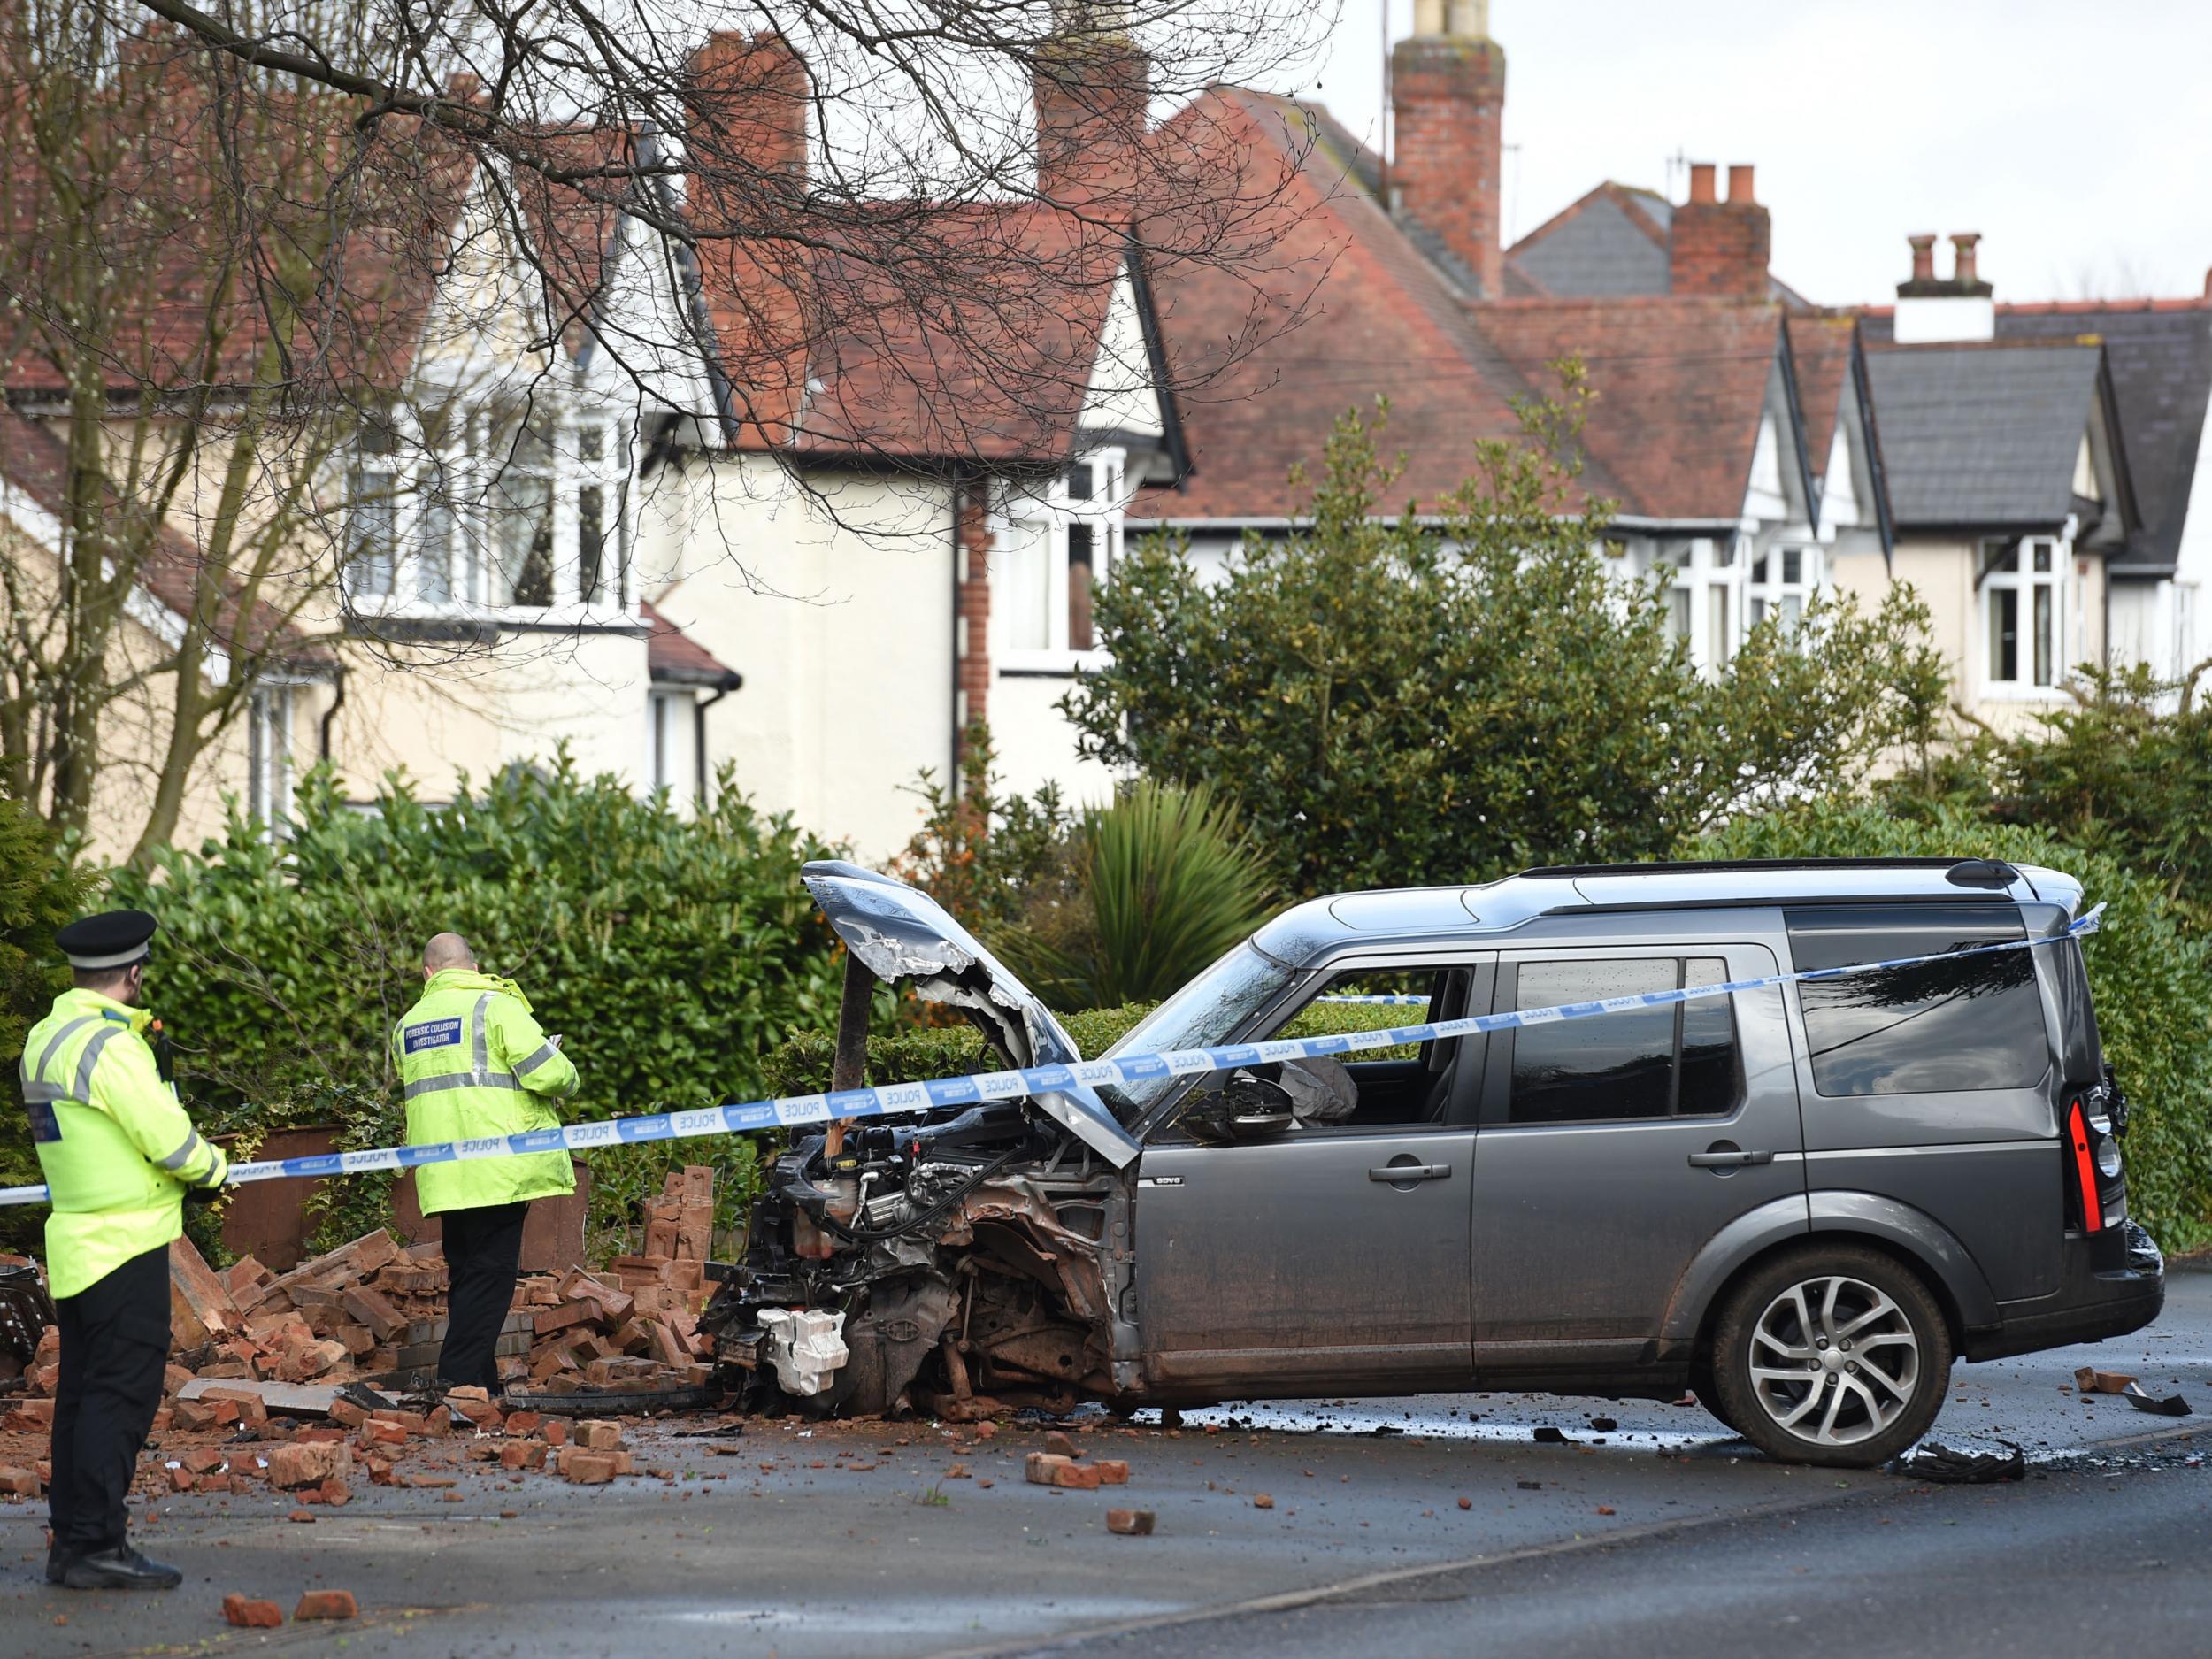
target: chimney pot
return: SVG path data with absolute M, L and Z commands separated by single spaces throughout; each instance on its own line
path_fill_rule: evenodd
M 1709 204 L 1717 201 L 1716 186 L 1716 165 L 1709 163 L 1693 163 L 1690 169 L 1689 202 L 1695 204 Z
M 1907 239 L 1912 253 L 1912 271 L 1911 280 L 1916 283 L 1934 281 L 1934 245 L 1937 239 L 1934 234 L 1909 234 Z
M 1729 166 L 1728 198 L 1729 204 L 1748 205 L 1755 204 L 1755 169 L 1752 165 L 1739 164 Z
M 1758 299 L 1767 295 L 1771 216 L 1754 197 L 1753 170 L 1749 165 L 1731 165 L 1729 198 L 1724 204 L 1717 199 L 1715 165 L 1692 164 L 1689 199 L 1674 210 L 1669 233 L 1669 291 L 1674 295 Z
M 1977 271 L 1977 245 L 1981 237 L 1979 233 L 1954 234 L 1950 239 L 1955 249 L 1954 283 L 1962 286 L 1971 285 L 1978 280 Z

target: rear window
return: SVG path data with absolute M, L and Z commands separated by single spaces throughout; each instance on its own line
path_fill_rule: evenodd
M 1822 1095 L 1838 1097 L 2030 1087 L 2041 1082 L 2049 1071 L 2048 1042 L 2032 950 L 1979 953 L 1912 967 L 1884 970 L 1799 986 L 1816 1088 Z M 1960 952 L 2027 936 L 2017 910 L 2012 906 L 1918 904 L 1790 910 L 1785 912 L 1795 967 L 1801 971 Z

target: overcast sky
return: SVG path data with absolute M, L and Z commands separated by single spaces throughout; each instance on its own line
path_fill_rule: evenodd
M 1668 158 L 1755 163 L 1760 198 L 1773 210 L 1773 270 L 1809 297 L 1828 303 L 1889 300 L 1909 265 L 1908 232 L 1982 231 L 1981 270 L 2001 301 L 2201 293 L 2212 256 L 2212 0 L 1491 0 L 1491 34 L 1507 50 L 1505 208 L 1510 241 L 1605 179 L 1686 193 Z M 1412 0 L 1347 0 L 1317 95 L 1355 132 L 1373 141 L 1381 104 L 1382 7 L 1388 6 L 1393 39 L 1409 31 Z

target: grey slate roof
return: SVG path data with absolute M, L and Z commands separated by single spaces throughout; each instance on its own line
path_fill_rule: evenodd
M 2071 510 L 2075 463 L 2099 393 L 2102 351 L 2097 345 L 1997 344 L 1896 347 L 1869 350 L 1867 365 L 1894 522 L 1901 528 L 1939 526 L 2036 526 L 2058 525 Z
M 2103 341 L 2131 485 L 2141 523 L 2108 566 L 2119 574 L 2170 574 L 2175 565 L 2212 389 L 2212 306 L 2152 308 L 2114 304 L 2086 313 L 2078 308 L 1998 313 L 1998 338 L 2072 338 L 2092 332 Z M 2212 480 L 2207 480 L 2203 511 L 2212 511 Z
M 1672 207 L 1656 194 L 1623 189 L 1655 223 L 1663 238 L 1657 241 L 1624 209 L 1617 196 L 1601 188 L 1583 201 L 1579 211 L 1517 244 L 1510 258 L 1542 293 L 1577 297 L 1668 294 L 1671 290 L 1669 250 L 1663 239 Z

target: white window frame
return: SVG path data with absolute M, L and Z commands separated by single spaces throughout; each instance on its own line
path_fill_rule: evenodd
M 629 472 L 634 446 L 629 425 L 612 411 L 601 414 L 574 411 L 541 388 L 530 398 L 497 411 L 481 403 L 458 409 L 433 444 L 412 411 L 401 408 L 389 419 L 396 453 L 383 468 L 396 494 L 385 503 L 393 549 L 389 592 L 364 592 L 354 580 L 357 521 L 365 507 L 357 483 L 366 469 L 357 449 L 347 457 L 347 596 L 356 612 L 378 617 L 485 619 L 497 623 L 635 626 L 638 598 L 633 565 L 634 527 Z M 515 436 L 512 421 L 520 415 L 550 435 L 553 511 L 549 603 L 544 605 L 494 603 L 500 479 Z M 589 600 L 580 592 L 581 506 L 588 489 L 600 492 L 601 581 Z M 448 580 L 434 575 L 430 542 L 443 524 Z
M 1977 654 L 1984 692 L 1993 697 L 2035 701 L 2062 698 L 2070 671 L 2072 549 L 2067 537 L 2028 536 L 1983 539 L 1977 548 Z M 2047 591 L 2050 625 L 2047 677 L 2039 677 L 2035 657 L 2038 594 Z M 2014 675 L 2001 676 L 1997 631 L 2008 599 L 2013 611 Z M 1995 569 L 1995 562 L 2008 549 L 2016 550 L 2016 569 Z
M 1125 513 L 1133 489 L 1125 450 L 1118 445 L 1085 451 L 1043 489 L 1010 489 L 991 524 L 995 546 L 1009 547 L 1018 540 L 1032 549 L 1041 541 L 1047 560 L 1043 595 L 1048 634 L 1043 647 L 1012 645 L 1010 611 L 996 603 L 993 604 L 994 663 L 996 669 L 1034 673 L 1066 673 L 1108 660 L 1094 621 L 1096 594 L 1109 580 L 1122 551 Z M 1094 620 L 1091 646 L 1079 649 L 1071 639 L 1071 529 L 1079 525 L 1090 531 L 1090 573 Z M 1083 497 L 1071 494 L 1072 474 L 1079 467 L 1090 469 L 1091 493 Z
M 1792 633 L 1820 590 L 1824 580 L 1822 549 L 1815 543 L 1790 541 L 1752 550 L 1746 584 L 1745 633 L 1759 625 L 1767 614 L 1783 612 Z M 1787 559 L 1793 554 L 1799 558 L 1799 575 L 1793 581 L 1787 577 Z
M 292 685 L 286 680 L 259 684 L 249 692 L 246 710 L 248 785 L 247 803 L 249 816 L 265 826 L 272 837 L 281 838 L 287 832 L 294 794 Z
M 1685 638 L 1681 619 L 1686 612 L 1690 656 L 1694 666 L 1702 672 L 1717 672 L 1733 656 L 1742 642 L 1747 541 L 1733 532 L 1688 539 L 1667 538 L 1652 549 L 1652 568 L 1671 568 L 1669 637 Z M 1714 636 L 1717 630 L 1725 636 L 1717 643 Z

